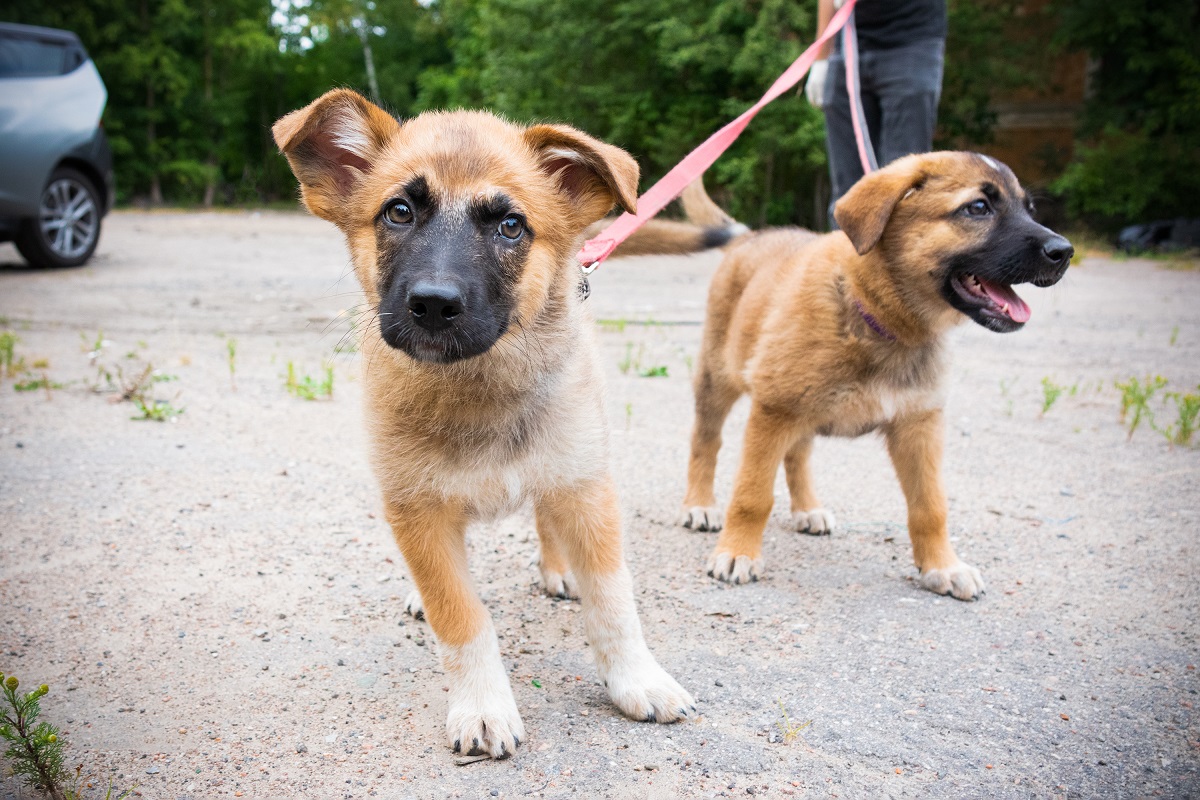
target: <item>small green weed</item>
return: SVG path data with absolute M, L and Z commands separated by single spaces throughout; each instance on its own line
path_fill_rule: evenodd
M 63 742 L 59 741 L 59 729 L 45 722 L 36 723 L 41 712 L 39 700 L 49 692 L 49 687 L 44 684 L 23 696 L 18 694 L 19 682 L 17 676 L 0 674 L 3 694 L 0 710 L 0 738 L 8 745 L 3 754 L 8 761 L 10 772 L 29 788 L 57 800 L 64 800 L 62 785 L 67 776 L 63 766 Z
M 1169 346 L 1175 346 L 1177 342 L 1180 329 L 1180 325 L 1175 325 L 1172 330 L 1170 335 L 1169 342 Z
M 790 743 L 800 736 L 801 732 L 812 724 L 812 719 L 802 724 L 797 724 L 792 722 L 784 705 L 781 698 L 776 698 L 781 712 L 782 720 L 775 723 L 780 730 L 783 742 Z
M 635 354 L 633 342 L 627 342 L 624 358 L 618 364 L 618 369 L 623 375 L 627 375 L 632 368 L 635 372 L 640 369 L 641 357 L 644 351 L 644 345 L 639 345 Z
M 1064 391 L 1065 387 L 1058 385 L 1047 376 L 1042 378 L 1041 383 L 1043 391 L 1042 409 L 1041 414 L 1045 415 L 1052 407 Z
M 1074 397 L 1077 393 L 1080 385 L 1077 383 L 1070 386 L 1060 385 L 1053 381 L 1050 377 L 1047 376 L 1042 378 L 1041 384 L 1043 391 L 1043 404 L 1041 414 L 1043 416 L 1049 411 L 1060 397 L 1065 393 L 1069 396 Z
M 668 377 L 668 367 L 665 365 L 659 365 L 640 369 L 639 369 L 637 374 L 641 377 L 649 378 L 656 377 Z
M 1019 379 L 1019 377 L 1008 379 L 1001 379 L 999 382 L 1001 397 L 1005 399 L 1005 415 L 1012 418 L 1014 410 L 1014 401 L 1010 394 L 1012 387 Z
M 232 337 L 226 340 L 227 352 L 227 358 L 230 380 L 231 391 L 236 392 L 237 390 L 235 377 L 236 369 L 237 340 Z
M 1116 382 L 1115 386 L 1121 393 L 1120 421 L 1128 426 L 1128 440 L 1131 440 L 1134 433 L 1144 418 L 1153 427 L 1153 414 L 1149 407 L 1149 402 L 1152 396 L 1167 385 L 1167 380 L 1161 376 L 1147 377 L 1144 383 L 1133 377 L 1124 382 Z
M 1169 392 L 1164 395 L 1164 404 L 1168 401 L 1173 401 L 1176 406 L 1177 416 L 1175 421 L 1160 431 L 1170 443 L 1185 446 L 1190 446 L 1192 439 L 1200 425 L 1200 386 L 1197 386 L 1197 393 L 1191 393 Z
M 633 406 L 631 402 L 627 402 L 625 405 L 625 429 L 627 432 L 630 430 L 633 413 Z
M 540 680 L 535 678 L 531 680 L 531 685 L 538 689 L 543 688 L 543 685 Z
M 19 339 L 12 331 L 7 330 L 0 332 L 0 375 L 5 375 L 10 378 L 14 377 L 16 373 L 15 366 L 15 346 Z
M 622 318 L 618 319 L 599 319 L 596 323 L 602 332 L 613 333 L 624 333 L 628 323 L 626 319 Z
M 40 378 L 14 383 L 13 387 L 16 392 L 30 392 L 45 389 L 49 398 L 51 389 L 57 390 L 64 388 L 64 384 L 51 381 L 45 373 Z
M 333 395 L 334 377 L 333 366 L 324 364 L 325 378 L 320 380 L 306 374 L 298 377 L 294 362 L 288 361 L 287 376 L 285 385 L 289 393 L 296 397 L 311 401 L 324 398 L 331 399 Z

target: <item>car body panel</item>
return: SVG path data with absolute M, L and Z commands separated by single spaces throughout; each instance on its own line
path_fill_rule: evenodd
M 54 168 L 69 162 L 93 179 L 104 201 L 103 213 L 110 209 L 113 195 L 112 156 L 100 122 L 107 100 L 107 90 L 96 68 L 75 34 L 55 29 L 0 23 L 0 221 L 0 229 L 10 227 L 17 219 L 37 216 L 42 193 Z

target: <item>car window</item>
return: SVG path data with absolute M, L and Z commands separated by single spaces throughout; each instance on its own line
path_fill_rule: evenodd
M 62 75 L 71 72 L 83 62 L 83 56 L 78 47 L 68 42 L 58 42 L 35 38 L 0 34 L 0 78 L 37 77 Z

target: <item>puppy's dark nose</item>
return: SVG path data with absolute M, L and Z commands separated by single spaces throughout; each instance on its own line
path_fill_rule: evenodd
M 414 285 L 409 291 L 406 302 L 410 314 L 415 322 L 421 327 L 431 331 L 439 331 L 451 327 L 464 310 L 464 301 L 461 291 L 454 285 L 442 283 L 421 282 Z
M 1069 241 L 1062 237 L 1057 235 L 1044 242 L 1042 250 L 1044 257 L 1056 268 L 1065 268 L 1074 254 L 1074 250 Z

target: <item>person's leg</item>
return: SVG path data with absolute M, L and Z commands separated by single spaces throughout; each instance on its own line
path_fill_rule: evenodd
M 944 41 L 928 40 L 905 47 L 875 52 L 874 90 L 879 97 L 882 111 L 881 132 L 875 143 L 878 162 L 881 167 L 905 155 L 931 150 L 937 118 L 937 108 L 940 97 L 944 55 Z
M 833 214 L 835 204 L 863 174 L 855 142 L 845 77 L 845 63 L 841 55 L 830 55 L 824 96 L 825 102 L 824 106 L 827 153 L 831 183 L 831 192 L 827 222 L 830 230 L 838 229 Z

